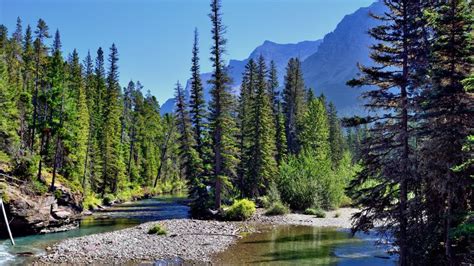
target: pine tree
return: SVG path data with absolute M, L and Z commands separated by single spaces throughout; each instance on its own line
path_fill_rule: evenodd
M 337 111 L 335 106 L 331 101 L 328 106 L 328 111 L 329 135 L 329 139 L 331 154 L 331 160 L 333 164 L 333 169 L 338 168 L 341 161 L 344 155 L 345 149 L 345 145 L 344 138 L 342 133 L 340 120 L 337 116 Z
M 49 149 L 50 141 L 53 137 L 55 139 L 54 152 L 52 155 L 53 172 L 52 179 L 50 186 L 51 191 L 55 190 L 55 185 L 59 152 L 63 149 L 62 144 L 62 137 L 64 122 L 64 108 L 67 95 L 65 89 L 66 75 L 64 67 L 64 62 L 62 56 L 60 35 L 59 30 L 56 30 L 52 48 L 51 49 L 53 54 L 50 60 L 48 70 L 47 81 L 49 84 L 48 89 L 43 91 L 41 96 L 46 99 L 44 102 L 44 109 L 42 113 L 43 117 L 40 124 L 42 129 L 40 152 L 40 157 L 38 169 L 38 178 L 42 178 L 42 168 L 45 163 L 51 159 Z
M 236 175 L 236 171 L 235 167 L 238 163 L 235 138 L 236 134 L 236 128 L 233 116 L 233 110 L 234 100 L 229 91 L 229 80 L 222 56 L 225 50 L 225 45 L 227 41 L 224 36 L 226 29 L 222 22 L 221 4 L 220 0 L 212 0 L 211 5 L 211 13 L 209 14 L 212 24 L 212 35 L 211 60 L 213 64 L 213 71 L 210 83 L 212 85 L 211 92 L 210 115 L 209 119 L 214 158 L 214 167 L 213 172 L 215 183 L 214 191 L 215 195 L 215 208 L 220 210 L 223 188 L 223 184 L 228 184 L 230 180 L 234 179 Z
M 286 76 L 285 77 L 285 86 L 283 92 L 283 112 L 285 116 L 285 132 L 287 140 L 287 148 L 289 153 L 296 154 L 299 152 L 300 148 L 298 137 L 301 125 L 301 120 L 305 112 L 305 107 L 306 103 L 305 96 L 305 88 L 300 61 L 296 58 L 291 58 L 288 63 Z
M 204 123 L 205 113 L 205 102 L 203 94 L 203 88 L 201 79 L 200 75 L 199 52 L 198 41 L 199 43 L 197 27 L 194 32 L 194 42 L 192 52 L 192 63 L 191 72 L 192 74 L 191 81 L 190 102 L 189 107 L 190 105 L 191 120 L 193 128 L 195 143 L 196 144 L 195 148 L 199 155 L 201 159 L 204 158 L 204 148 L 203 137 L 205 125 Z
M 121 189 L 124 184 L 124 171 L 125 165 L 122 156 L 122 147 L 120 141 L 121 135 L 120 118 L 122 110 L 120 87 L 118 80 L 118 52 L 115 43 L 111 45 L 109 57 L 109 68 L 107 78 L 107 88 L 104 100 L 103 121 L 103 147 L 104 151 L 103 164 L 103 181 L 101 192 L 105 193 L 109 192 L 116 193 Z
M 410 126 L 414 109 L 413 98 L 420 85 L 420 70 L 426 67 L 424 59 L 424 47 L 425 33 L 421 5 L 418 1 L 398 0 L 384 0 L 385 5 L 390 9 L 384 16 L 374 16 L 384 23 L 370 30 L 370 35 L 379 42 L 371 47 L 372 51 L 371 57 L 377 65 L 373 67 L 360 67 L 364 75 L 359 79 L 348 82 L 353 86 L 370 85 L 378 87 L 362 94 L 368 101 L 366 106 L 380 114 L 365 120 L 369 122 L 374 122 L 371 131 L 371 135 L 366 144 L 363 158 L 365 167 L 356 180 L 352 184 L 352 189 L 372 178 L 378 181 L 377 185 L 361 189 L 356 197 L 358 203 L 364 205 L 364 211 L 355 215 L 356 221 L 355 230 L 366 230 L 373 227 L 375 221 L 383 221 L 385 225 L 385 230 L 393 232 L 396 238 L 396 243 L 399 247 L 400 265 L 406 265 L 416 257 L 413 250 L 408 247 L 416 244 L 416 221 L 412 219 L 409 208 L 408 199 L 414 177 L 413 168 L 413 148 L 410 144 L 413 135 Z
M 246 194 L 248 195 L 249 184 L 245 183 L 245 178 L 249 164 L 252 159 L 252 155 L 250 149 L 251 136 L 252 132 L 251 133 L 252 122 L 250 118 L 251 111 L 255 97 L 257 82 L 257 66 L 254 60 L 250 59 L 246 65 L 242 80 L 241 89 L 239 100 L 239 104 L 238 123 L 240 135 L 239 136 L 239 146 L 240 162 L 238 170 L 239 188 L 242 195 Z
M 268 93 L 270 97 L 274 119 L 275 135 L 275 139 L 276 153 L 275 157 L 278 165 L 280 165 L 281 161 L 285 156 L 287 152 L 286 145 L 286 136 L 284 126 L 285 125 L 284 118 L 281 113 L 282 112 L 281 107 L 280 94 L 278 90 L 279 84 L 278 79 L 278 75 L 276 65 L 273 60 L 270 63 L 270 67 L 268 75 Z
M 431 237 L 422 245 L 426 261 L 448 265 L 462 264 L 454 253 L 463 252 L 466 247 L 455 243 L 452 236 L 453 229 L 461 223 L 472 209 L 472 187 L 473 183 L 472 174 L 469 169 L 456 171 L 456 166 L 462 165 L 464 159 L 469 158 L 469 152 L 463 149 L 464 142 L 472 132 L 473 124 L 472 116 L 473 104 L 472 92 L 465 91 L 462 81 L 471 74 L 474 66 L 473 59 L 474 54 L 473 35 L 474 19 L 472 5 L 469 1 L 438 1 L 429 11 L 429 25 L 432 30 L 432 44 L 430 56 L 430 68 L 431 86 L 423 91 L 421 105 L 423 111 L 421 127 L 421 156 L 420 175 L 426 183 L 425 193 L 426 205 L 426 218 L 429 222 L 424 227 Z M 445 245 L 432 245 L 441 242 Z
M 313 98 L 308 105 L 307 111 L 305 114 L 302 122 L 303 126 L 302 130 L 300 134 L 300 140 L 301 146 L 303 150 L 315 152 L 312 154 L 316 154 L 316 160 L 325 160 L 330 159 L 330 145 L 329 140 L 330 132 L 326 109 L 321 99 Z
M 40 86 L 43 84 L 43 80 L 45 59 L 47 55 L 47 49 L 44 44 L 44 40 L 50 37 L 49 32 L 49 28 L 43 20 L 39 19 L 37 26 L 37 30 L 35 31 L 36 37 L 34 42 L 35 58 L 35 80 L 34 84 L 33 107 L 32 124 L 30 130 L 30 150 L 33 150 L 35 142 L 35 130 L 36 130 L 39 113 L 40 104 L 38 99 Z
M 276 135 L 275 139 L 276 143 L 276 160 L 278 165 L 280 165 L 286 156 L 287 154 L 287 147 L 286 142 L 287 140 L 285 130 L 285 117 L 282 111 L 282 107 L 280 101 L 277 108 L 278 112 L 277 113 L 275 129 Z
M 2 114 L 0 117 L 0 160 L 2 161 L 9 157 L 12 158 L 15 153 L 15 148 L 19 140 L 16 131 L 18 128 L 18 111 L 15 102 L 15 94 L 14 87 L 8 83 L 8 75 L 4 52 L 4 48 L 0 48 L 0 109 L 2 110 Z
M 79 61 L 79 56 L 75 48 L 68 61 L 68 81 L 67 79 L 68 99 L 69 104 L 65 109 L 67 115 L 65 123 L 65 129 L 70 131 L 68 141 L 65 141 L 65 146 L 70 164 L 70 174 L 68 174 L 74 182 L 82 183 L 83 189 L 86 190 L 86 183 L 81 179 L 85 174 L 84 166 L 86 164 L 88 149 L 88 142 L 90 134 L 90 113 L 88 109 L 86 92 L 83 77 L 82 68 Z
M 275 149 L 275 135 L 274 118 L 270 96 L 267 91 L 268 86 L 266 78 L 267 76 L 267 70 L 263 56 L 259 56 L 256 78 L 255 91 L 250 95 L 255 97 L 250 101 L 249 120 L 249 148 L 249 158 L 245 176 L 246 178 L 245 186 L 247 193 L 245 193 L 248 197 L 255 198 L 266 193 L 268 187 L 276 173 Z

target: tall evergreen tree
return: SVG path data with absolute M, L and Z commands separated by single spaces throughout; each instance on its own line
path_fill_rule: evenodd
M 247 190 L 249 187 L 244 178 L 245 178 L 249 164 L 252 159 L 252 155 L 250 150 L 251 134 L 252 121 L 250 117 L 252 106 L 255 99 L 255 95 L 257 83 L 257 65 L 253 59 L 250 59 L 246 65 L 242 80 L 239 102 L 238 124 L 240 133 L 239 138 L 239 146 L 240 162 L 238 170 L 239 188 L 242 195 L 249 194 Z
M 364 164 L 365 168 L 353 183 L 353 188 L 370 179 L 378 180 L 377 185 L 361 189 L 357 197 L 357 203 L 364 205 L 364 210 L 355 215 L 356 221 L 355 230 L 366 230 L 373 227 L 375 221 L 384 221 L 384 229 L 394 233 L 399 250 L 401 265 L 406 265 L 416 257 L 413 250 L 408 247 L 415 245 L 417 232 L 416 221 L 409 210 L 408 197 L 413 184 L 414 173 L 413 148 L 410 144 L 413 134 L 410 125 L 414 109 L 413 98 L 419 88 L 420 83 L 420 70 L 426 67 L 423 54 L 425 35 L 421 5 L 420 1 L 396 0 L 384 0 L 385 5 L 390 9 L 386 14 L 376 17 L 384 23 L 370 30 L 370 35 L 379 42 L 371 47 L 372 52 L 371 57 L 378 66 L 370 67 L 360 67 L 364 75 L 359 79 L 348 82 L 351 86 L 372 85 L 378 88 L 364 93 L 364 97 L 369 101 L 365 106 L 375 111 L 380 115 L 365 120 L 374 123 L 371 129 L 371 135 L 365 148 Z
M 193 128 L 195 143 L 196 144 L 195 148 L 199 155 L 201 159 L 204 158 L 204 148 L 203 137 L 205 125 L 204 123 L 205 115 L 205 102 L 203 92 L 203 88 L 201 79 L 200 75 L 199 54 L 199 48 L 198 44 L 199 40 L 197 27 L 194 32 L 194 40 L 192 52 L 192 64 L 191 71 L 192 75 L 191 79 L 190 104 L 191 121 Z
M 333 164 L 333 168 L 336 169 L 341 161 L 344 155 L 345 148 L 345 144 L 344 137 L 342 133 L 341 124 L 339 119 L 337 116 L 337 111 L 335 106 L 331 101 L 328 106 L 328 110 L 327 111 L 328 115 L 329 131 L 329 139 L 331 154 L 331 160 Z
M 3 161 L 7 157 L 14 155 L 15 151 L 18 141 L 18 137 L 16 131 L 18 128 L 18 111 L 16 107 L 15 100 L 15 94 L 14 87 L 9 85 L 8 79 L 7 66 L 4 53 L 4 48 L 0 48 L 0 109 L 2 110 L 2 114 L 0 117 L 0 160 Z
M 233 110 L 234 100 L 229 91 L 229 78 L 224 64 L 223 55 L 227 41 L 224 36 L 226 29 L 222 22 L 221 4 L 220 0 L 212 0 L 211 5 L 211 13 L 209 14 L 212 24 L 212 28 L 211 32 L 212 36 L 211 59 L 213 66 L 213 71 L 212 76 L 209 82 L 212 84 L 211 92 L 210 115 L 209 119 L 213 150 L 214 164 L 213 174 L 215 182 L 214 192 L 215 194 L 215 208 L 220 210 L 222 198 L 223 185 L 228 184 L 230 180 L 234 179 L 236 175 L 236 166 L 238 162 L 235 137 L 236 133 L 236 127 L 233 115 Z
M 45 59 L 47 55 L 47 49 L 44 44 L 44 40 L 50 37 L 49 32 L 49 28 L 43 20 L 39 19 L 37 26 L 37 30 L 35 31 L 36 37 L 34 42 L 35 58 L 35 80 L 34 84 L 33 107 L 32 124 L 30 130 L 30 150 L 33 150 L 35 142 L 35 130 L 36 130 L 39 113 L 40 104 L 38 99 L 39 93 L 39 87 L 43 85 L 43 80 Z
M 473 124 L 472 113 L 474 102 L 472 94 L 464 89 L 462 81 L 472 74 L 474 63 L 473 27 L 474 19 L 472 2 L 452 0 L 436 2 L 429 10 L 429 25 L 432 30 L 432 44 L 430 56 L 430 68 L 431 86 L 423 91 L 421 106 L 423 111 L 421 127 L 421 156 L 420 175 L 425 181 L 426 216 L 427 222 L 424 226 L 430 237 L 423 242 L 423 254 L 425 261 L 450 265 L 462 264 L 454 253 L 465 252 L 466 245 L 460 245 L 453 240 L 452 230 L 463 222 L 472 210 L 473 187 L 472 167 L 464 170 L 456 171 L 458 165 L 462 165 L 463 161 L 470 156 L 469 151 L 463 148 L 464 142 L 472 132 Z M 445 245 L 432 245 L 441 242 Z
M 116 193 L 122 188 L 124 180 L 124 171 L 125 165 L 122 156 L 122 149 L 120 141 L 121 135 L 120 118 L 122 110 L 120 87 L 118 80 L 118 52 L 115 43 L 111 45 L 109 57 L 109 68 L 107 78 L 107 88 L 104 100 L 103 120 L 103 147 L 104 151 L 103 164 L 103 176 L 102 193 L 108 193 L 106 192 Z
M 301 120 L 305 112 L 305 107 L 306 103 L 305 98 L 305 88 L 300 61 L 296 58 L 291 58 L 288 63 L 286 76 L 285 77 L 285 86 L 283 92 L 283 111 L 285 115 L 285 132 L 287 140 L 287 148 L 289 153 L 294 154 L 299 153 L 300 147 L 298 136 L 301 129 Z
M 255 91 L 250 95 L 255 97 L 250 101 L 249 127 L 249 158 L 245 176 L 247 180 L 245 183 L 246 192 L 247 197 L 255 198 L 266 193 L 268 187 L 276 173 L 275 149 L 275 132 L 274 117 L 272 109 L 271 99 L 267 89 L 268 85 L 266 79 L 267 75 L 267 71 L 264 58 L 260 56 L 258 62 L 256 77 Z

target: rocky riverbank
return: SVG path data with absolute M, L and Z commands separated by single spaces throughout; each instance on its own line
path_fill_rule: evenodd
M 227 222 L 184 219 L 166 220 L 155 222 L 151 222 L 123 230 L 65 240 L 48 249 L 48 253 L 38 259 L 38 263 L 44 263 L 105 264 L 120 264 L 125 263 L 136 264 L 146 262 L 152 263 L 159 260 L 198 263 L 210 263 L 213 255 L 222 251 L 231 245 L 245 232 L 254 232 L 260 225 L 280 225 L 284 224 L 350 228 L 350 216 L 357 210 L 346 208 L 326 213 L 326 218 L 316 218 L 310 215 L 296 214 L 273 216 L 265 216 L 263 209 L 258 209 L 256 215 L 246 222 Z M 167 235 L 149 235 L 147 231 L 157 223 L 166 229 Z
M 241 233 L 253 231 L 253 227 L 246 223 L 209 221 L 186 219 L 177 219 L 146 223 L 130 228 L 112 232 L 70 239 L 61 242 L 48 250 L 48 254 L 39 258 L 39 263 L 63 263 L 86 264 L 92 263 L 97 264 L 112 264 L 153 262 L 159 260 L 181 260 L 189 262 L 210 262 L 210 256 L 225 249 L 240 237 Z M 157 224 L 166 229 L 167 235 L 148 234 L 148 230 Z

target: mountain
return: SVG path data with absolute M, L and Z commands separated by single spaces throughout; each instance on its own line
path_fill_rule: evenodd
M 317 52 L 308 57 L 302 64 L 304 78 L 307 87 L 313 88 L 316 94 L 324 93 L 327 99 L 334 102 L 338 110 L 340 115 L 350 115 L 363 112 L 361 106 L 362 101 L 358 98 L 360 94 L 360 89 L 348 87 L 345 82 L 357 76 L 359 72 L 356 64 L 370 65 L 371 63 L 369 47 L 375 42 L 367 33 L 370 28 L 376 26 L 381 23 L 369 16 L 369 13 L 380 14 L 387 10 L 386 6 L 381 2 L 376 2 L 368 7 L 361 8 L 352 14 L 345 16 L 337 26 L 335 30 L 325 36 Z
M 230 60 L 228 66 L 228 73 L 232 80 L 232 86 L 234 93 L 238 94 L 242 78 L 242 73 L 244 72 L 245 66 L 250 59 L 256 59 L 262 54 L 268 63 L 272 60 L 274 61 L 279 75 L 280 84 L 282 85 L 286 66 L 289 59 L 293 57 L 297 57 L 302 61 L 304 60 L 317 51 L 322 40 L 310 41 L 304 41 L 294 44 L 280 44 L 266 40 L 264 43 L 253 50 L 249 57 L 243 60 Z M 211 77 L 211 73 L 204 73 L 200 75 L 204 85 L 204 96 L 207 102 L 210 98 L 210 86 L 207 82 Z M 174 108 L 174 97 L 166 101 L 161 107 L 161 113 L 163 114 L 172 112 Z M 189 94 L 190 88 L 190 80 L 188 80 L 186 86 L 186 93 Z
M 256 59 L 261 53 L 267 61 L 274 60 L 279 74 L 280 86 L 282 86 L 287 62 L 291 57 L 298 57 L 302 62 L 303 75 L 307 87 L 313 89 L 317 95 L 323 93 L 329 101 L 333 101 L 338 110 L 340 116 L 359 114 L 364 112 L 361 106 L 362 101 L 359 97 L 362 90 L 355 88 L 351 88 L 346 85 L 347 81 L 357 76 L 359 72 L 356 64 L 371 65 L 369 47 L 375 42 L 367 33 L 369 29 L 378 25 L 378 21 L 369 16 L 370 13 L 381 14 L 387 10 L 386 6 L 380 0 L 367 7 L 360 8 L 350 15 L 346 15 L 331 33 L 326 34 L 323 40 L 305 41 L 294 44 L 278 44 L 270 41 L 266 41 L 254 50 L 246 60 L 229 60 L 229 74 L 233 81 L 233 92 L 238 93 L 245 65 L 250 58 Z M 168 99 L 161 108 L 162 113 L 172 112 L 174 105 L 174 99 Z M 206 73 L 201 75 L 205 89 L 205 98 L 208 102 L 210 86 L 206 83 L 211 74 Z M 185 89 L 189 92 L 189 80 Z

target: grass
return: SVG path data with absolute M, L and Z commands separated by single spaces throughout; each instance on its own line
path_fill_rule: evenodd
M 283 215 L 289 213 L 289 209 L 287 206 L 280 202 L 275 202 L 277 203 L 272 204 L 268 210 L 267 210 L 265 214 L 268 215 Z
M 156 224 L 148 230 L 148 234 L 164 235 L 168 234 L 167 233 L 164 227 L 163 228 L 160 224 Z

